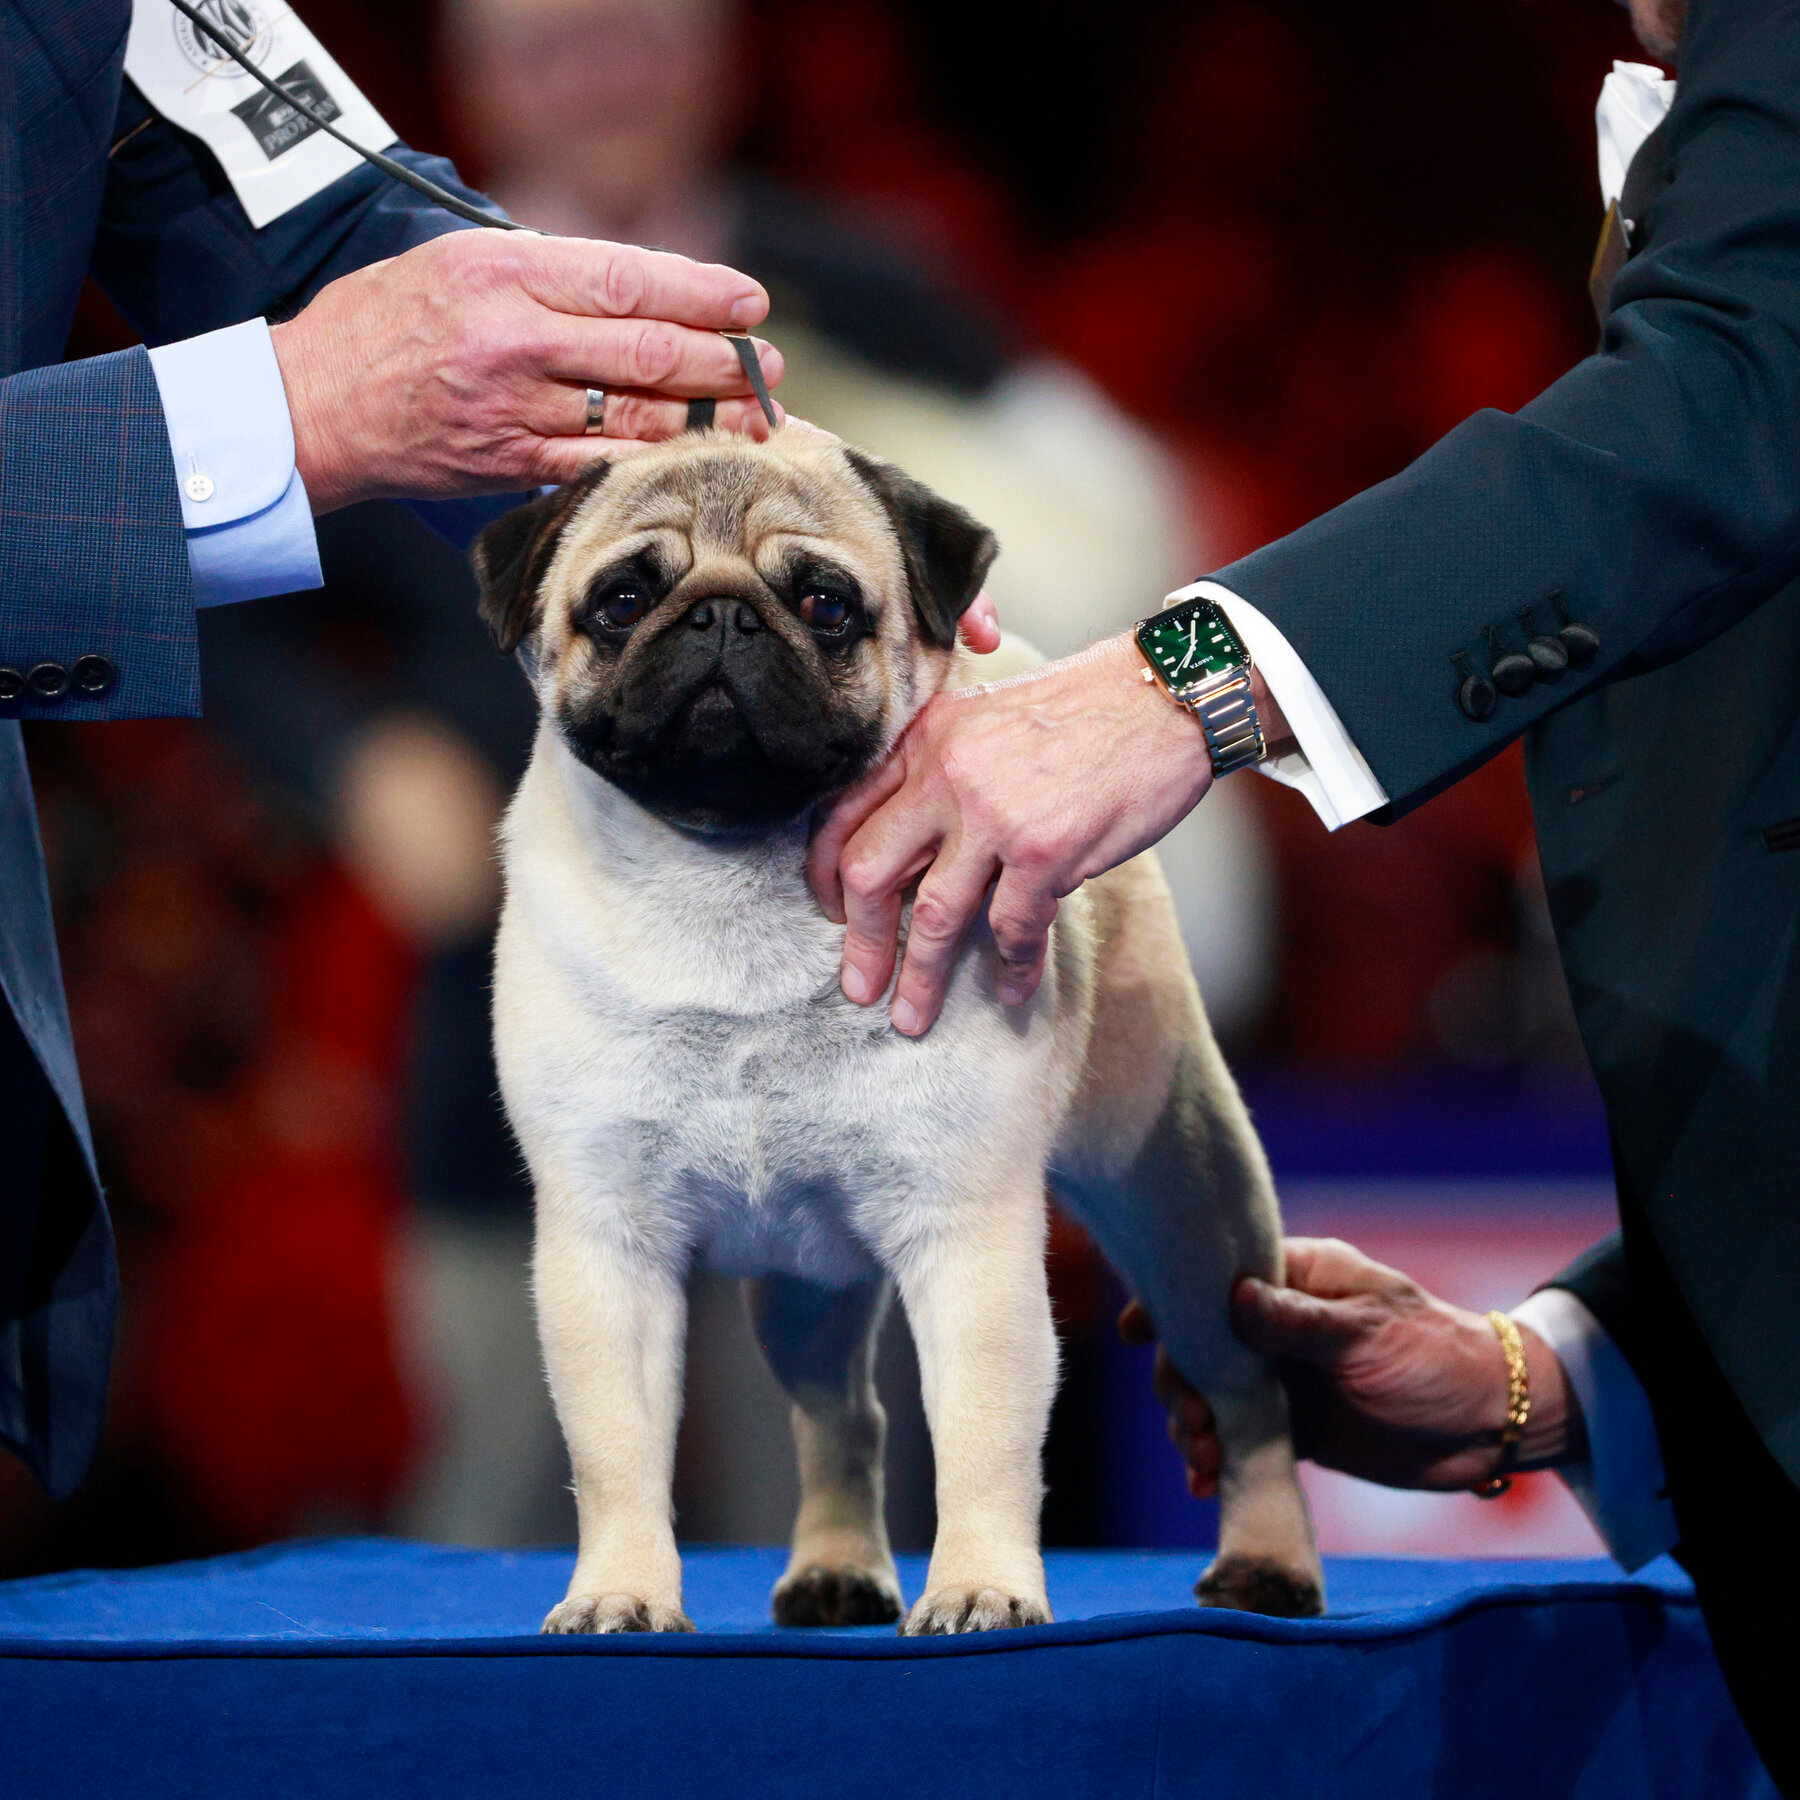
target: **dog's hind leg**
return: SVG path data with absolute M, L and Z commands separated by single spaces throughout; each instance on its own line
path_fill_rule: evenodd
M 892 1291 L 885 1277 L 836 1291 L 781 1275 L 743 1282 L 743 1294 L 755 1333 L 773 1372 L 793 1401 L 792 1424 L 798 1457 L 801 1494 L 789 1565 L 772 1594 L 775 1622 L 792 1627 L 889 1623 L 900 1616 L 901 1596 L 884 1519 L 883 1455 L 886 1423 L 873 1378 L 874 1351 Z
M 1191 1081 L 1191 1067 L 1179 1076 L 1169 1105 L 1129 1172 L 1108 1186 L 1062 1190 L 1129 1287 L 1146 1306 L 1175 1365 L 1203 1393 L 1214 1411 L 1222 1453 L 1219 1553 L 1195 1589 L 1202 1603 L 1286 1616 L 1305 1616 L 1323 1609 L 1323 1575 L 1293 1456 L 1285 1391 L 1269 1366 L 1235 1340 L 1229 1325 L 1229 1295 L 1235 1279 L 1246 1272 L 1278 1283 L 1282 1276 L 1279 1228 L 1264 1166 L 1233 1090 Z
M 694 1630 L 682 1609 L 681 1567 L 673 1532 L 671 1489 L 683 1367 L 686 1302 L 681 1270 L 592 1230 L 573 1216 L 567 1198 L 547 1193 L 540 1182 L 534 1281 L 540 1336 L 555 1407 L 568 1444 L 575 1481 L 579 1531 L 578 1557 L 567 1595 L 545 1618 L 546 1633 L 589 1633 Z
M 1274 1184 L 1251 1120 L 1213 1037 L 1187 968 L 1172 901 L 1153 859 L 1139 857 L 1089 886 L 1102 942 L 1087 1078 L 1052 1180 L 1153 1319 L 1174 1365 L 1207 1396 L 1217 1418 L 1222 1454 L 1219 1555 L 1197 1585 L 1203 1603 L 1285 1615 L 1316 1614 L 1323 1606 L 1323 1574 L 1291 1450 L 1285 1394 L 1271 1369 L 1237 1341 L 1230 1327 L 1230 1293 L 1240 1274 L 1282 1280 L 1282 1237 Z
M 1221 1443 L 1219 1550 L 1194 1589 L 1201 1604 L 1289 1617 L 1314 1615 L 1323 1610 L 1323 1579 L 1304 1498 L 1299 1486 L 1290 1435 L 1286 1392 L 1270 1375 L 1254 1385 L 1227 1392 L 1215 1388 L 1208 1393 Z
M 1316 1614 L 1323 1605 L 1323 1576 L 1291 1446 L 1285 1391 L 1268 1365 L 1236 1341 L 1230 1329 L 1229 1296 L 1235 1279 L 1246 1272 L 1279 1283 L 1282 1268 L 1278 1217 L 1265 1163 L 1237 1094 L 1209 1042 L 1182 1052 L 1166 1106 L 1129 1168 L 1109 1182 L 1059 1186 L 1134 1294 L 1145 1304 L 1177 1369 L 1206 1396 L 1216 1418 L 1222 1454 L 1219 1553 L 1195 1589 L 1203 1603 L 1287 1616 Z

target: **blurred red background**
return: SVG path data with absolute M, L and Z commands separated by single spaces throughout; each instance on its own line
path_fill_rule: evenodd
M 1350 10 L 1318 0 L 1219 0 L 1189 5 L 1056 0 L 1027 12 L 989 0 L 805 0 L 752 7 L 718 103 L 739 120 L 738 160 L 860 215 L 1002 311 L 1026 341 L 1074 361 L 1177 454 L 1221 562 L 1394 472 L 1476 407 L 1516 407 L 1585 354 L 1594 333 L 1583 281 L 1598 216 L 1591 106 L 1611 57 L 1636 55 L 1622 10 L 1598 0 L 1463 7 L 1404 0 Z M 201 724 L 154 723 L 31 732 L 81 1059 L 122 1238 L 127 1304 L 107 1461 L 85 1497 L 53 1513 L 14 1464 L 0 1468 L 0 1572 L 233 1547 L 288 1531 L 376 1523 L 405 1473 L 415 1436 L 383 1299 L 392 1234 L 404 1207 L 393 1149 L 400 1024 L 414 972 L 410 953 L 308 829 Z M 1565 1067 L 1572 1048 L 1558 1020 L 1525 1037 L 1492 1031 L 1493 1008 L 1517 1013 L 1520 970 L 1535 967 L 1530 821 L 1516 751 L 1390 829 L 1361 824 L 1329 837 L 1292 792 L 1254 783 L 1277 859 L 1281 925 L 1276 993 L 1236 1052 L 1250 1068 L 1392 1076 L 1456 1065 Z M 449 151 L 476 182 L 485 174 L 438 64 L 438 11 L 421 0 L 306 0 L 302 13 L 409 143 Z M 103 298 L 89 293 L 69 355 L 130 341 Z M 1065 1312 L 1094 1311 L 1092 1271 L 1058 1238 Z

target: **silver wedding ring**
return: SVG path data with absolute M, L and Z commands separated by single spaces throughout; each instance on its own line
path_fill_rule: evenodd
M 604 416 L 607 396 L 603 390 L 588 388 L 586 392 L 586 419 L 584 435 L 604 435 Z

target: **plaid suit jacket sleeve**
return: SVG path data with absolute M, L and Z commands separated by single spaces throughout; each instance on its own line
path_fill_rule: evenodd
M 194 607 L 178 493 L 157 387 L 145 351 L 134 351 L 29 370 L 0 382 L 0 663 L 23 673 L 46 661 L 70 668 L 85 655 L 105 656 L 118 672 L 112 690 L 96 700 L 74 690 L 53 705 L 35 702 L 28 693 L 7 710 L 19 716 L 86 720 L 199 713 L 201 696 Z M 465 224 L 369 168 L 356 170 L 259 232 L 251 227 L 210 150 L 157 115 L 127 83 L 119 107 L 92 272 L 150 345 L 189 337 L 254 316 L 289 317 L 328 281 Z M 401 149 L 397 157 L 475 202 L 485 204 L 444 161 Z
M 23 716 L 97 718 L 198 713 L 199 691 L 194 615 L 183 524 L 160 399 L 148 356 L 141 349 L 23 372 L 0 382 L 0 665 L 24 673 L 45 662 L 72 668 L 82 656 L 104 655 L 119 672 L 111 692 L 94 701 L 73 692 L 60 704 L 25 700 L 11 708 Z

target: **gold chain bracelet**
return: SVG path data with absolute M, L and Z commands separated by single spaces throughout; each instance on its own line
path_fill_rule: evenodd
M 1531 1401 L 1528 1366 L 1519 1327 L 1511 1317 L 1499 1311 L 1489 1311 L 1485 1316 L 1498 1339 L 1506 1360 L 1508 1377 L 1508 1400 L 1507 1417 L 1499 1436 L 1502 1452 L 1498 1468 L 1507 1468 L 1524 1431 L 1529 1416 Z M 1505 1494 L 1512 1485 L 1510 1474 L 1498 1473 L 1471 1489 L 1477 1496 L 1486 1499 Z

